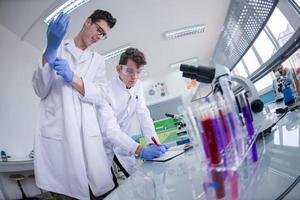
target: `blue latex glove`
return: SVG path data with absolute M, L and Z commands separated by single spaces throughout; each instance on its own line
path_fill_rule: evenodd
M 165 150 L 163 151 L 166 152 L 168 148 L 169 150 L 170 146 L 171 145 L 166 144 L 162 144 L 161 143 L 160 148 Z
M 151 159 L 159 157 L 164 153 L 162 150 L 161 146 L 151 145 L 149 146 L 143 147 L 140 154 L 140 157 L 146 159 Z
M 73 73 L 70 68 L 68 62 L 64 59 L 58 57 L 58 59 L 57 57 L 53 64 L 53 68 L 56 72 L 56 74 L 62 76 L 62 77 L 64 80 L 64 81 L 69 83 L 70 82 L 73 80 Z
M 53 64 L 56 58 L 57 52 L 57 50 L 63 39 L 67 31 L 69 24 L 69 17 L 68 15 L 61 12 L 58 17 L 54 20 L 51 21 L 48 27 L 47 32 L 47 46 L 45 51 L 43 55 L 51 67 L 53 67 Z

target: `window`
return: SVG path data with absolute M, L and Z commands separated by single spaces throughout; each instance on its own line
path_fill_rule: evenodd
M 267 35 L 264 31 L 262 31 L 256 40 L 253 45 L 258 52 L 263 62 L 266 62 L 272 55 L 274 51 L 275 47 Z
M 255 81 L 254 85 L 259 93 L 259 91 L 261 91 L 266 88 L 272 85 L 273 83 L 273 78 L 274 80 L 273 76 L 274 78 L 273 72 L 271 72 L 265 76 L 256 82 Z
M 294 32 L 293 28 L 291 26 L 286 18 L 277 7 L 275 9 L 270 18 L 267 24 L 267 26 L 271 31 L 275 38 L 278 42 L 280 46 L 283 46 L 293 34 Z
M 296 6 L 300 7 L 300 0 L 292 0 L 298 5 Z
M 252 49 L 250 48 L 243 58 L 243 59 L 246 64 L 246 66 L 250 74 L 254 72 L 254 71 L 260 67 L 260 64 Z
M 300 0 L 289 0 L 289 2 L 294 8 L 299 15 L 300 13 Z
M 234 71 L 234 74 L 245 77 L 248 77 L 248 74 L 246 70 L 244 65 L 243 64 L 241 60 L 235 67 L 233 71 Z

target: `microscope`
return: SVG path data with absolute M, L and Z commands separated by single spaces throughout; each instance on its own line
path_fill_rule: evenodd
M 263 114 L 264 107 L 264 103 L 260 99 L 258 92 L 255 87 L 253 83 L 248 79 L 241 76 L 236 75 L 232 74 L 226 66 L 218 64 L 216 64 L 214 68 L 202 66 L 194 66 L 183 64 L 182 63 L 179 70 L 183 72 L 182 76 L 186 78 L 191 78 L 203 83 L 211 83 L 213 88 L 213 92 L 221 92 L 224 98 L 231 108 L 238 109 L 236 103 L 231 100 L 236 99 L 231 88 L 232 81 L 238 83 L 245 91 L 245 96 L 251 112 L 255 129 L 259 132 L 261 132 L 269 128 L 273 123 L 272 117 L 268 117 Z

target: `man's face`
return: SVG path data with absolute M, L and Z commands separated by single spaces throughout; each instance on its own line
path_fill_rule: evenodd
M 106 21 L 104 20 L 100 20 L 94 23 L 90 20 L 92 19 L 87 19 L 85 23 L 85 26 L 86 28 L 84 32 L 84 41 L 87 46 L 89 46 L 93 44 L 98 42 L 100 40 L 106 39 L 107 35 L 107 34 L 110 30 L 110 28 Z
M 130 88 L 134 86 L 139 77 L 139 75 L 142 69 L 142 66 L 138 68 L 138 66 L 135 62 L 130 59 L 129 58 L 126 65 L 117 65 L 116 68 L 119 75 L 119 76 L 126 86 Z

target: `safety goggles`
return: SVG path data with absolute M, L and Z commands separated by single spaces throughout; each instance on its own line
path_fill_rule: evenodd
M 124 65 L 119 65 L 121 66 L 121 70 L 125 75 L 129 76 L 133 76 L 138 75 L 136 76 L 140 75 L 140 74 L 142 70 L 142 68 L 141 68 L 137 70 L 138 69 L 129 68 L 128 66 Z

